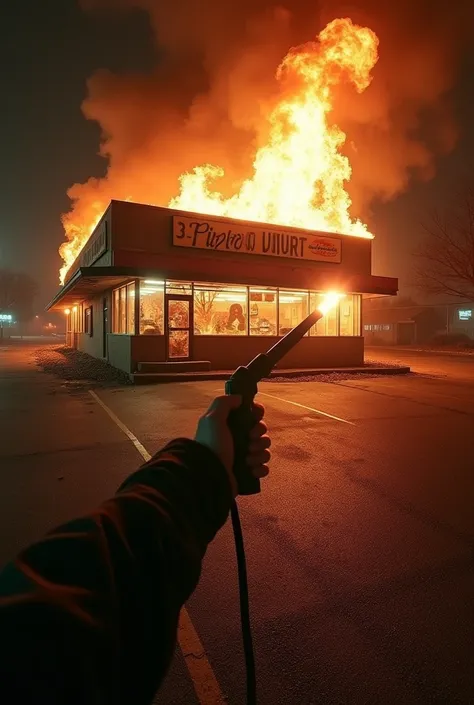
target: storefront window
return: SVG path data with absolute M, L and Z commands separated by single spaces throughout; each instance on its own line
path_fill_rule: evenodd
M 113 298 L 113 308 L 112 329 L 112 333 L 119 333 L 119 289 L 115 289 L 112 294 Z
M 279 289 L 279 335 L 285 335 L 295 326 L 303 320 L 308 314 L 308 292 L 291 290 L 285 291 Z
M 135 335 L 135 283 L 127 284 L 127 319 L 126 327 L 128 334 Z
M 346 295 L 340 302 L 339 306 L 340 336 L 360 336 L 360 295 Z
M 310 329 L 310 336 L 338 336 L 338 327 L 337 323 L 338 317 L 338 307 L 335 306 L 321 319 Z M 311 311 L 315 310 L 324 297 L 324 295 L 320 293 L 310 292 L 310 307 Z
M 170 281 L 166 281 L 166 292 L 168 295 L 171 294 L 185 295 L 192 296 L 192 282 Z
M 141 280 L 140 285 L 140 334 L 147 335 L 162 335 L 164 331 L 164 282 L 157 280 Z
M 112 308 L 113 312 L 112 321 L 112 332 L 115 334 L 129 334 L 133 335 L 135 332 L 135 283 L 130 283 L 112 291 Z
M 127 288 L 122 286 L 119 290 L 119 328 L 118 332 L 123 334 L 127 332 L 126 318 L 127 314 Z
M 212 284 L 194 284 L 194 333 L 204 335 L 246 335 L 248 323 L 247 314 L 247 287 L 239 286 Z
M 277 290 L 273 288 L 256 287 L 249 289 L 249 323 L 250 335 L 255 335 L 262 336 L 266 335 L 277 336 Z

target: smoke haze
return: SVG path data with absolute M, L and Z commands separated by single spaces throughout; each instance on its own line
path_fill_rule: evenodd
M 82 9 L 89 12 L 142 10 L 148 12 L 156 40 L 156 66 L 149 75 L 116 75 L 102 69 L 90 78 L 83 114 L 101 125 L 103 137 L 101 153 L 108 161 L 107 177 L 74 185 L 68 192 L 73 202 L 73 210 L 63 218 L 66 229 L 70 234 L 104 210 L 111 197 L 165 205 L 179 191 L 178 176 L 196 165 L 210 163 L 224 167 L 226 177 L 218 188 L 227 195 L 251 173 L 255 149 L 265 141 L 265 118 L 276 97 L 275 71 L 290 47 L 313 40 L 326 23 L 336 17 L 349 17 L 356 23 L 372 28 L 379 37 L 379 60 L 373 72 L 373 82 L 362 95 L 343 85 L 338 90 L 332 120 L 348 134 L 344 149 L 354 170 L 348 190 L 353 201 L 352 215 L 368 219 L 373 199 L 391 199 L 406 188 L 411 178 L 428 179 L 434 174 L 436 157 L 454 148 L 457 132 L 449 93 L 474 14 L 468 3 L 453 2 L 447 17 L 444 3 L 399 1 L 391 7 L 378 1 L 310 3 L 294 0 L 286 6 L 259 0 L 225 4 L 220 0 L 179 0 L 173 4 L 147 0 L 81 0 Z

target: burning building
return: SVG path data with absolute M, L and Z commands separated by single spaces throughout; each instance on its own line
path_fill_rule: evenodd
M 396 294 L 398 280 L 371 275 L 372 236 L 365 224 L 351 213 L 352 202 L 347 187 L 353 174 L 348 154 L 356 154 L 355 145 L 345 150 L 346 135 L 335 122 L 334 103 L 345 92 L 363 93 L 371 83 L 373 69 L 378 60 L 378 39 L 373 31 L 346 18 L 332 20 L 314 40 L 290 50 L 277 68 L 271 98 L 258 106 L 258 128 L 246 145 L 255 149 L 245 174 L 229 173 L 212 163 L 200 164 L 181 174 L 179 194 L 171 198 L 162 192 L 181 156 L 179 144 L 201 146 L 202 139 L 190 140 L 189 129 L 200 130 L 189 118 L 182 127 L 182 135 L 157 134 L 158 152 L 116 166 L 112 156 L 107 177 L 75 187 L 70 193 L 74 207 L 64 219 L 67 241 L 59 248 L 65 263 L 61 271 L 62 288 L 49 307 L 68 309 L 68 343 L 136 376 L 168 367 L 231 369 L 263 351 L 305 317 L 326 291 L 336 290 L 345 294 L 339 305 L 319 322 L 281 364 L 294 368 L 361 365 L 363 361 L 362 298 L 364 294 Z M 220 151 L 228 156 L 236 148 L 230 137 Z M 174 151 L 170 158 L 161 155 L 169 146 Z
M 281 366 L 299 368 L 361 365 L 363 361 L 362 300 L 364 294 L 396 294 L 397 279 L 374 276 L 371 272 L 372 238 L 238 220 L 122 201 L 112 201 L 77 259 L 67 273 L 64 284 L 49 307 L 54 310 L 67 310 L 67 342 L 71 345 L 134 375 L 136 381 L 151 379 L 148 374 L 172 368 L 186 370 L 192 365 L 195 369 L 231 369 L 264 351 L 315 308 L 324 292 L 332 290 L 346 293 L 338 305 L 322 319 L 283 361 Z

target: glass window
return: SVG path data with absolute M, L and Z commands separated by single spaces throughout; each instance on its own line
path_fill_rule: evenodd
M 140 280 L 140 325 L 139 329 L 141 335 L 162 335 L 164 332 L 164 281 L 154 280 Z
M 112 292 L 112 332 L 115 334 L 134 334 L 135 330 L 135 282 L 116 289 Z
M 113 292 L 113 306 L 112 329 L 112 333 L 118 333 L 119 321 L 119 290 L 115 289 Z
M 339 302 L 340 326 L 340 336 L 360 336 L 360 295 L 352 295 L 348 294 Z
M 127 311 L 126 302 L 126 293 L 127 295 L 126 287 L 121 287 L 119 290 L 119 328 L 118 332 L 123 334 L 127 332 L 126 321 L 126 315 Z
M 310 329 L 310 336 L 338 336 L 338 331 L 337 319 L 338 313 L 338 307 L 335 306 L 321 319 Z M 310 292 L 310 307 L 312 312 L 316 308 L 324 297 L 324 294 L 320 293 Z
M 250 335 L 268 335 L 277 336 L 277 290 L 269 287 L 256 287 L 249 289 L 249 317 Z
M 303 320 L 308 314 L 308 292 L 291 290 L 285 291 L 279 289 L 279 335 L 285 335 L 295 326 Z
M 204 335 L 247 335 L 247 287 L 243 286 L 212 284 L 194 284 L 194 333 Z
M 127 292 L 127 326 L 126 330 L 128 334 L 135 335 L 135 284 L 134 282 L 126 286 Z
M 169 294 L 192 295 L 192 286 L 193 286 L 191 282 L 171 281 L 166 281 L 166 293 Z
M 189 329 L 190 325 L 190 306 L 188 300 L 178 300 L 168 299 L 168 329 Z
M 189 357 L 189 330 L 169 330 L 169 358 L 185 358 Z

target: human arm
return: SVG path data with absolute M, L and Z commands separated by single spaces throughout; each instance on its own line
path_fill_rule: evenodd
M 137 705 L 150 702 L 168 667 L 174 649 L 179 610 L 198 583 L 202 560 L 208 544 L 225 521 L 235 489 L 231 472 L 233 454 L 226 419 L 233 402 L 217 401 L 200 421 L 195 441 L 180 439 L 172 442 L 125 481 L 115 496 L 89 515 L 60 527 L 22 553 L 0 574 L 0 632 L 3 644 L 0 666 L 0 688 L 12 689 L 12 702 L 60 704 L 133 703 Z M 252 466 L 259 476 L 266 474 L 267 447 L 263 427 L 256 417 Z

